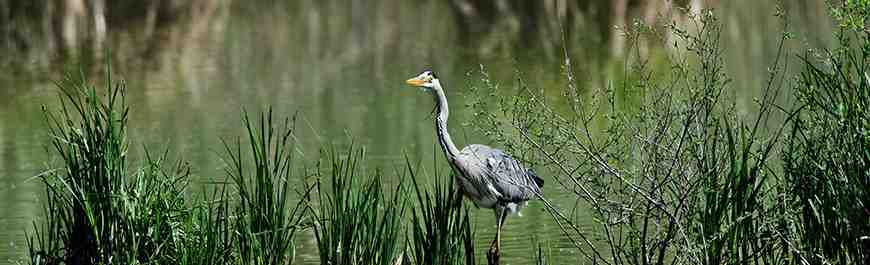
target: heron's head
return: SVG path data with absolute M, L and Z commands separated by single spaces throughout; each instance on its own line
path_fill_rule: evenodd
M 438 80 L 434 72 L 430 70 L 425 70 L 413 78 L 406 80 L 406 83 L 412 86 L 419 87 L 423 88 L 424 90 L 428 91 L 435 88 Z

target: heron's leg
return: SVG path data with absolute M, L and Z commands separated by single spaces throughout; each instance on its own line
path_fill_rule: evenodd
M 505 208 L 503 207 L 496 206 L 495 210 L 496 218 L 496 237 L 492 243 L 487 257 L 490 265 L 496 264 L 500 264 L 500 243 L 501 231 L 507 212 Z
M 501 213 L 504 210 L 500 207 L 496 206 L 494 209 L 495 216 L 496 230 L 496 236 L 492 242 L 491 241 L 490 250 L 490 254 L 494 252 L 497 243 L 500 236 L 500 226 L 501 222 L 500 217 L 502 216 Z
M 503 208 L 502 209 L 499 217 L 497 220 L 497 224 L 496 245 L 496 249 L 497 253 L 500 253 L 500 243 L 501 231 L 502 229 L 507 216 L 507 209 Z

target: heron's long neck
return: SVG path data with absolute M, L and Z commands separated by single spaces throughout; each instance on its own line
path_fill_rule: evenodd
M 436 129 L 438 136 L 439 143 L 448 159 L 448 160 L 452 160 L 458 155 L 459 151 L 452 140 L 447 128 L 447 122 L 449 114 L 447 99 L 445 94 L 438 81 L 435 82 L 436 87 L 433 92 L 436 103 L 438 115 L 436 118 Z

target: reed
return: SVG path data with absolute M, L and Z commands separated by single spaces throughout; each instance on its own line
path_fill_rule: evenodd
M 412 211 L 410 227 L 411 234 L 409 240 L 413 264 L 437 264 L 441 265 L 456 264 L 464 264 L 473 265 L 476 261 L 474 251 L 473 233 L 469 219 L 468 209 L 463 206 L 462 195 L 455 192 L 454 177 L 444 178 L 436 172 L 433 177 L 421 179 L 432 179 L 432 185 L 427 185 L 419 183 L 422 173 L 418 171 L 408 162 L 407 167 L 408 173 L 412 181 L 416 202 Z
M 273 118 L 271 110 L 259 115 L 256 124 L 251 121 L 246 112 L 243 117 L 247 135 L 250 159 L 247 159 L 241 149 L 241 140 L 236 142 L 235 149 L 225 141 L 224 145 L 229 156 L 230 166 L 227 171 L 236 192 L 237 204 L 234 211 L 236 221 L 234 229 L 237 249 L 241 263 L 246 264 L 265 264 L 280 265 L 292 263 L 295 255 L 294 236 L 304 219 L 307 208 L 301 199 L 291 203 L 292 196 L 291 181 L 295 178 L 293 155 L 295 151 L 293 132 L 294 119 L 286 119 L 279 125 Z
M 787 206 L 797 211 L 788 211 L 796 242 L 794 256 L 813 264 L 867 264 L 870 260 L 870 185 L 870 100 L 870 77 L 868 73 L 870 62 L 870 39 L 864 23 L 870 20 L 867 1 L 847 1 L 834 12 L 840 25 L 839 44 L 835 50 L 823 51 L 821 57 L 802 56 L 803 66 L 797 87 L 797 93 L 802 111 L 797 121 L 791 125 L 791 131 L 783 153 L 785 190 L 790 200 Z
M 31 264 L 99 264 L 169 262 L 178 250 L 184 246 L 176 229 L 187 217 L 183 195 L 189 171 L 181 162 L 169 170 L 163 166 L 166 156 L 152 157 L 149 153 L 143 166 L 128 174 L 127 158 L 126 127 L 128 110 L 124 101 L 124 83 L 115 83 L 108 68 L 104 92 L 107 96 L 99 97 L 96 88 L 90 85 L 83 75 L 68 74 L 56 84 L 61 92 L 61 107 L 58 113 L 46 111 L 52 148 L 64 164 L 60 167 L 40 176 L 46 188 L 45 221 L 34 223 L 34 234 L 29 237 L 28 246 Z
M 45 220 L 34 222 L 33 234 L 27 236 L 31 264 L 122 264 L 145 263 L 218 264 L 222 263 L 251 264 L 292 264 L 295 257 L 295 234 L 312 223 L 323 263 L 336 264 L 390 264 L 402 257 L 403 241 L 412 244 L 420 257 L 456 256 L 449 252 L 434 252 L 462 246 L 472 256 L 471 233 L 467 212 L 454 207 L 461 198 L 449 196 L 449 186 L 438 186 L 433 197 L 414 186 L 421 204 L 428 208 L 417 209 L 414 220 L 416 237 L 407 239 L 403 235 L 407 203 L 412 197 L 401 182 L 392 191 L 383 188 L 381 171 L 367 172 L 362 169 L 365 151 L 349 148 L 344 155 L 332 151 L 326 157 L 330 164 L 327 168 L 316 167 L 314 184 L 295 191 L 293 183 L 307 183 L 292 156 L 295 152 L 294 119 L 276 121 L 269 110 L 252 119 L 243 114 L 246 141 L 225 142 L 228 182 L 188 199 L 188 183 L 192 177 L 185 162 L 167 163 L 168 150 L 155 156 L 147 150 L 142 164 L 133 170 L 128 169 L 126 131 L 128 110 L 123 100 L 124 83 L 107 85 L 104 98 L 84 77 L 70 75 L 58 83 L 63 96 L 60 114 L 47 112 L 52 143 L 64 163 L 63 167 L 40 176 L 46 187 Z M 104 82 L 113 84 L 110 74 Z
M 234 245 L 236 234 L 233 229 L 234 225 L 230 218 L 232 211 L 226 192 L 226 187 L 215 188 L 211 193 L 205 192 L 202 198 L 204 201 L 198 203 L 189 210 L 190 218 L 179 229 L 183 234 L 184 248 L 180 248 L 173 261 L 183 265 L 229 264 L 236 263 L 239 256 L 234 251 Z
M 402 221 L 406 207 L 407 199 L 401 183 L 389 195 L 383 186 L 381 171 L 376 171 L 367 177 L 362 168 L 365 158 L 365 150 L 349 147 L 343 155 L 333 151 L 328 153 L 328 168 L 324 175 L 321 170 L 316 171 L 313 189 L 317 194 L 306 200 L 312 209 L 311 214 L 314 224 L 314 233 L 317 244 L 321 264 L 391 264 L 400 257 Z

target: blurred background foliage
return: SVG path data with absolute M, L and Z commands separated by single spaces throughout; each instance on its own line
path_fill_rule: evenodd
M 102 55 L 104 48 L 111 49 L 116 59 L 130 60 L 159 59 L 162 51 L 176 52 L 214 41 L 236 17 L 248 20 L 269 20 L 268 12 L 280 12 L 293 22 L 289 34 L 306 34 L 313 46 L 328 45 L 331 34 L 349 34 L 348 43 L 336 43 L 346 47 L 347 56 L 356 57 L 371 53 L 383 55 L 387 51 L 404 46 L 404 39 L 429 36 L 434 45 L 456 45 L 479 55 L 512 54 L 518 49 L 535 49 L 548 58 L 560 58 L 563 35 L 571 47 L 605 46 L 607 51 L 572 51 L 587 56 L 600 55 L 621 57 L 627 48 L 624 31 L 642 23 L 659 30 L 671 23 L 682 25 L 688 21 L 688 14 L 707 8 L 716 8 L 725 12 L 726 23 L 748 25 L 750 27 L 732 26 L 730 34 L 766 38 L 760 34 L 747 34 L 775 23 L 770 16 L 761 13 L 770 10 L 776 3 L 737 3 L 733 1 L 697 0 L 650 1 L 646 0 L 542 1 L 506 0 L 486 1 L 464 0 L 434 1 L 430 0 L 338 1 L 273 1 L 190 0 L 117 1 L 95 0 L 23 1 L 1 0 L 0 8 L 0 42 L 6 55 L 1 58 L 3 64 L 28 69 L 41 69 L 72 60 L 90 61 Z M 806 31 L 830 32 L 829 23 L 819 23 L 828 19 L 824 0 L 811 1 L 784 1 L 782 7 L 807 25 Z M 667 31 L 662 31 L 662 40 L 645 45 L 662 45 L 674 39 Z M 822 36 L 808 39 L 812 43 L 824 42 L 826 38 Z M 422 24 L 407 24 L 411 20 L 419 20 Z M 281 28 L 285 25 L 273 24 L 269 27 Z M 419 32 L 434 29 L 438 31 L 427 33 Z

